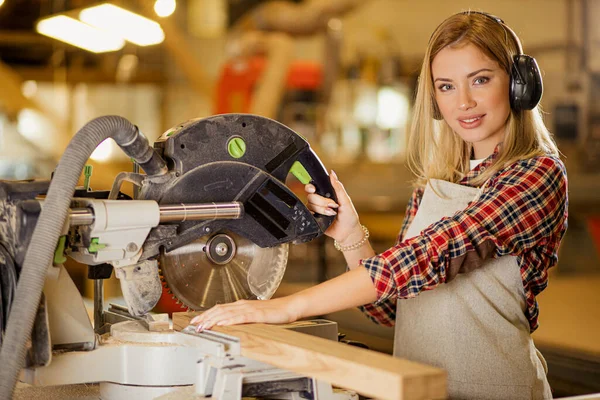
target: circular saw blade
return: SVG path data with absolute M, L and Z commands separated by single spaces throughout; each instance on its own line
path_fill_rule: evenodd
M 246 238 L 229 231 L 222 231 L 215 234 L 205 236 L 170 252 L 161 254 L 159 259 L 162 276 L 172 294 L 187 307 L 193 310 L 205 310 L 217 304 L 228 303 L 243 299 L 269 299 L 277 289 L 283 277 L 288 257 L 288 243 L 269 248 L 261 248 Z M 233 241 L 235 250 L 229 259 L 219 260 L 209 256 L 207 246 L 213 237 L 226 235 Z

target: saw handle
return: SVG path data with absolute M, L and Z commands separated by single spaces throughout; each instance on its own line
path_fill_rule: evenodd
M 316 154 L 311 148 L 308 148 L 301 153 L 297 160 L 297 161 L 301 163 L 310 176 L 310 183 L 314 185 L 316 190 L 316 194 L 334 200 L 337 204 L 337 197 L 334 189 L 331 183 L 329 175 L 326 169 Z M 334 220 L 336 216 L 329 216 L 316 213 L 313 215 L 323 233 L 327 230 Z

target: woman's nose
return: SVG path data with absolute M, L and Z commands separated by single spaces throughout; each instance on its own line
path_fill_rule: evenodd
M 459 109 L 463 111 L 465 111 L 474 108 L 477 104 L 469 88 L 464 88 L 459 91 Z

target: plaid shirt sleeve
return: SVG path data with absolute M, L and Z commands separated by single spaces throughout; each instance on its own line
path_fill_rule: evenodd
M 386 326 L 393 326 L 395 323 L 396 311 L 396 296 L 392 296 L 386 300 L 361 306 L 359 308 L 369 319 L 378 324 Z M 407 205 L 405 213 L 405 217 L 397 239 L 396 245 L 402 242 L 405 235 L 417 212 L 423 192 L 423 188 L 415 188 Z
M 472 202 L 468 206 L 451 217 L 442 219 L 423 230 L 420 235 L 402 242 L 379 255 L 361 261 L 370 273 L 378 294 L 376 305 L 387 307 L 386 301 L 395 297 L 410 298 L 417 296 L 422 290 L 430 290 L 452 279 L 457 273 L 466 272 L 463 264 L 466 260 L 480 257 L 477 267 L 487 258 L 509 255 L 520 256 L 520 264 L 528 308 L 526 312 L 532 332 L 537 326 L 537 304 L 534 297 L 547 286 L 547 269 L 556 264 L 558 247 L 566 228 L 567 206 L 567 183 L 565 167 L 560 160 L 550 157 L 537 157 L 517 162 L 500 172 L 489 182 L 480 198 Z M 481 249 L 488 249 L 487 254 L 481 255 Z

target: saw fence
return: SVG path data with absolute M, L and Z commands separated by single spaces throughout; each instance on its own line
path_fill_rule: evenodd
M 263 324 L 250 324 L 225 327 L 216 327 L 212 330 L 240 338 L 241 344 L 241 355 L 307 376 L 316 378 L 344 388 L 354 390 L 366 396 L 386 400 L 419 399 L 437 399 L 446 397 L 446 373 L 441 369 L 397 358 L 384 354 L 285 329 L 279 326 Z M 173 313 L 173 330 L 180 331 L 189 325 L 189 321 L 199 313 Z

